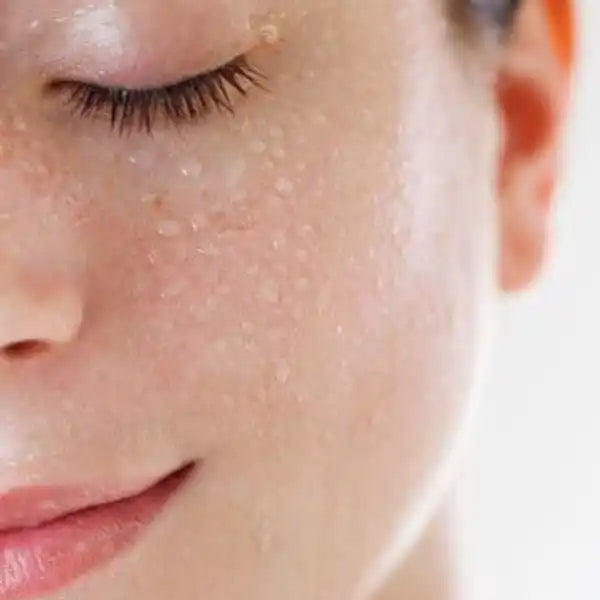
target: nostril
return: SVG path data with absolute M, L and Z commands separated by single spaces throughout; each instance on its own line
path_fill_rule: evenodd
M 39 340 L 25 340 L 5 346 L 3 352 L 7 357 L 13 359 L 26 357 L 43 352 L 49 347 L 49 343 Z

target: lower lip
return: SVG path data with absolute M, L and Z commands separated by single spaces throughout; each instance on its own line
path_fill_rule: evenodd
M 157 515 L 168 500 L 181 485 L 191 470 L 191 466 L 187 466 L 166 478 L 141 494 L 115 502 L 83 510 L 35 528 L 27 529 L 18 529 L 0 532 L 0 600 L 28 600 L 57 591 L 85 573 L 110 560 L 133 543 L 141 532 Z

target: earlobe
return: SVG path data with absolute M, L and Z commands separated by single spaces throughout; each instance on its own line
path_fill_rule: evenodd
M 566 13 L 562 9 L 551 13 L 554 0 L 528 0 L 518 21 L 499 76 L 496 91 L 497 104 L 503 128 L 503 146 L 501 152 L 497 186 L 498 190 L 501 236 L 499 275 L 501 289 L 508 291 L 520 290 L 532 283 L 543 265 L 549 238 L 551 204 L 560 152 L 560 142 L 567 101 L 569 82 L 569 69 L 565 68 L 572 55 L 572 37 L 564 37 L 555 22 L 564 26 Z M 568 0 L 559 0 L 562 6 L 568 5 Z

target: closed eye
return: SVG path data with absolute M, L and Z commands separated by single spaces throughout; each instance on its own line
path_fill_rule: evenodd
M 234 105 L 231 94 L 247 96 L 250 88 L 255 87 L 268 91 L 264 84 L 266 76 L 250 64 L 245 55 L 240 55 L 219 68 L 165 86 L 152 88 L 136 89 L 121 87 L 107 87 L 79 81 L 61 80 L 51 82 L 48 87 L 49 91 L 66 93 L 66 103 L 72 110 L 74 114 L 84 118 L 104 117 L 109 123 L 112 130 L 116 130 L 121 134 L 135 130 L 151 133 L 158 120 L 177 125 L 181 123 L 197 121 L 204 118 L 215 109 L 220 112 L 226 111 L 234 115 Z

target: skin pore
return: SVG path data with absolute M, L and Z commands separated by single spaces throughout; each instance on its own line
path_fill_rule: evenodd
M 131 551 L 52 595 L 48 599 L 374 600 L 443 598 L 423 586 L 423 573 L 446 573 L 452 568 L 445 545 L 449 529 L 443 506 L 472 412 L 498 289 L 520 289 L 535 277 L 545 252 L 550 185 L 542 185 L 555 170 L 566 77 L 547 31 L 547 6 L 536 0 L 526 2 L 510 41 L 503 41 L 496 24 L 473 12 L 466 22 L 453 22 L 443 0 L 120 0 L 5 1 L 0 5 L 0 187 L 3 191 L 0 210 L 0 345 L 0 491 L 26 485 L 112 484 L 170 471 L 193 459 L 200 468 Z M 74 84 L 127 88 L 161 87 L 219 67 L 241 54 L 266 77 L 267 92 L 245 82 L 247 97 L 231 92 L 235 115 L 213 110 L 204 118 L 175 123 L 156 112 L 151 135 L 137 127 L 111 128 L 111 105 L 84 114 L 68 100 Z M 522 116 L 540 105 L 545 112 L 535 136 Z M 445 585 L 448 599 L 460 593 Z M 178 112 L 191 112 L 183 99 Z

